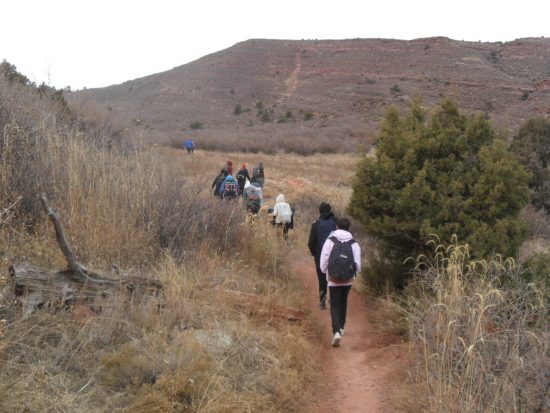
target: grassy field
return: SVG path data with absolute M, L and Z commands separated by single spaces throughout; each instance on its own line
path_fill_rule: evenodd
M 233 412 L 306 411 L 312 390 L 319 377 L 312 367 L 318 363 L 313 336 L 319 334 L 302 315 L 298 321 L 289 321 L 284 314 L 304 311 L 299 285 L 290 272 L 290 261 L 306 251 L 306 236 L 320 200 L 329 200 L 342 212 L 350 193 L 349 183 L 356 157 L 343 155 L 303 157 L 294 155 L 255 156 L 197 151 L 193 157 L 172 148 L 131 146 L 119 151 L 107 145 L 91 145 L 78 133 L 59 134 L 52 124 L 42 123 L 26 135 L 20 130 L 5 137 L 4 143 L 12 143 L 11 151 L 5 151 L 1 171 L 2 207 L 10 206 L 14 197 L 23 196 L 7 215 L 9 221 L 0 228 L 2 275 L 0 285 L 3 320 L 1 326 L 0 410 L 8 412 L 31 411 L 154 411 Z M 62 223 L 80 261 L 90 269 L 109 272 L 112 268 L 154 278 L 164 283 L 164 297 L 134 300 L 122 293 L 109 300 L 99 298 L 93 306 L 77 304 L 71 308 L 49 307 L 22 320 L 19 307 L 13 307 L 13 289 L 5 271 L 12 262 L 26 262 L 56 270 L 66 266 L 50 223 L 39 207 L 37 193 L 44 190 L 60 213 Z M 211 196 L 210 183 L 227 159 L 252 166 L 261 159 L 266 165 L 266 202 L 272 205 L 277 194 L 282 192 L 297 209 L 297 226 L 287 244 L 277 237 L 264 214 L 252 225 L 246 223 L 242 205 L 221 203 Z M 15 163 L 27 161 L 27 170 Z

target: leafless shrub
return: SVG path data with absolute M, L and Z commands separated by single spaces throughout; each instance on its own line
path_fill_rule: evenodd
M 550 240 L 550 221 L 546 212 L 542 209 L 537 209 L 530 205 L 521 210 L 521 214 L 522 218 L 526 221 L 529 226 L 529 230 L 531 237 L 536 238 L 541 238 L 546 240 Z

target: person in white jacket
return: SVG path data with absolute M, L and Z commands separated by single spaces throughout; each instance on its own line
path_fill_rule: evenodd
M 341 218 L 336 220 L 336 231 L 332 232 L 324 244 L 321 252 L 320 263 L 321 271 L 326 275 L 329 291 L 333 338 L 331 344 L 335 347 L 339 346 L 343 335 L 346 321 L 347 307 L 348 296 L 354 279 L 357 273 L 361 271 L 361 253 L 360 246 L 353 239 L 352 235 L 349 231 L 351 224 L 347 218 Z M 343 245 L 339 243 L 346 243 L 351 244 L 351 249 L 353 256 L 353 261 L 351 269 L 350 278 L 336 278 L 336 272 L 340 273 L 339 269 L 334 267 L 339 263 L 334 257 L 331 264 L 330 256 L 336 243 Z M 331 277 L 331 270 L 335 272 Z M 347 265 L 351 264 L 348 261 Z
M 274 225 L 277 227 L 282 227 L 282 230 L 284 239 L 288 239 L 288 234 L 289 226 L 292 220 L 292 210 L 289 204 L 285 200 L 284 194 L 279 194 L 276 198 L 276 203 L 271 214 L 274 220 Z

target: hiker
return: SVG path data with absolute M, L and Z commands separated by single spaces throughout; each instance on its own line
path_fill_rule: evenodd
M 225 200 L 236 200 L 238 197 L 238 185 L 236 181 L 231 174 L 228 174 L 220 187 L 219 192 L 220 197 Z
M 261 188 L 263 189 L 265 176 L 264 178 L 264 168 L 263 161 L 260 161 L 257 166 L 253 168 L 253 171 L 251 180 L 251 184 L 258 183 Z
M 195 146 L 195 142 L 191 139 L 189 139 L 185 141 L 184 145 L 186 149 L 188 154 L 193 154 L 194 152 Z
M 247 181 L 250 181 L 250 178 L 249 173 L 247 167 L 245 163 L 243 163 L 240 170 L 237 172 L 236 177 L 237 181 L 239 185 L 239 196 L 242 196 L 245 185 Z
M 291 225 L 293 213 L 290 205 L 286 202 L 283 194 L 279 194 L 276 199 L 276 203 L 271 214 L 273 218 L 273 224 L 278 228 L 282 228 L 283 237 L 286 241 L 288 238 L 288 231 Z
M 340 218 L 335 221 L 337 229 L 329 237 L 324 244 L 322 250 L 320 263 L 321 271 L 326 274 L 330 299 L 330 307 L 333 337 L 332 342 L 332 347 L 338 347 L 342 338 L 346 321 L 347 305 L 348 297 L 353 281 L 357 273 L 361 271 L 361 251 L 357 242 L 353 239 L 352 235 L 349 231 L 350 227 L 350 221 L 346 218 Z
M 323 311 L 326 307 L 327 286 L 326 275 L 320 270 L 320 263 L 321 251 L 326 240 L 332 232 L 336 230 L 336 218 L 334 214 L 331 210 L 330 204 L 324 202 L 319 205 L 319 219 L 312 224 L 309 236 L 308 245 L 311 254 L 314 258 L 318 280 L 319 288 L 319 306 Z
M 227 170 L 223 167 L 220 172 L 216 177 L 213 182 L 211 188 L 214 189 L 213 195 L 216 196 L 220 196 L 220 187 L 221 185 L 224 181 L 228 174 L 227 175 Z
M 263 198 L 262 189 L 252 184 L 246 179 L 243 191 L 243 202 L 245 206 L 248 213 L 254 214 L 258 214 L 263 203 Z
M 230 160 L 228 160 L 226 164 L 226 169 L 229 175 L 233 175 L 233 162 Z

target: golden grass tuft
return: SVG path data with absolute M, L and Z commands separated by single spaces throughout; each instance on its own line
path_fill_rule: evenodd
M 408 320 L 410 341 L 417 353 L 417 363 L 412 380 L 428 390 L 424 402 L 432 412 L 497 411 L 545 411 L 550 409 L 550 401 L 548 397 L 550 362 L 550 334 L 547 295 L 542 285 L 526 282 L 522 277 L 522 270 L 511 260 L 505 260 L 497 256 L 489 261 L 470 262 L 467 246 L 455 245 L 449 247 L 437 246 L 434 260 L 419 259 L 417 278 L 409 287 L 409 301 L 405 309 Z

